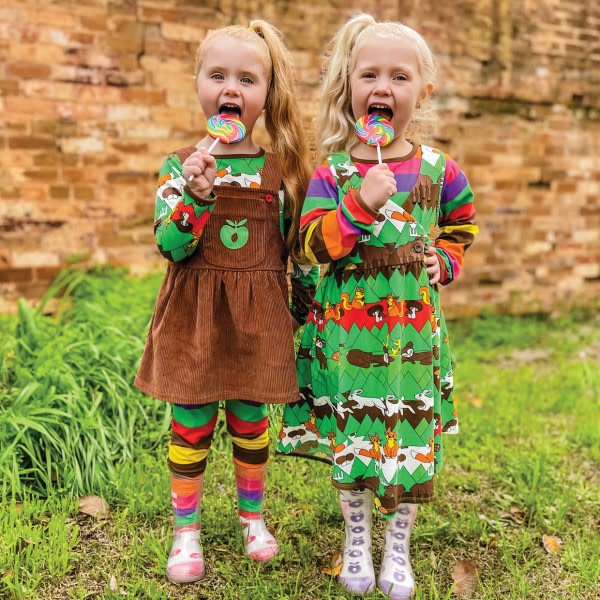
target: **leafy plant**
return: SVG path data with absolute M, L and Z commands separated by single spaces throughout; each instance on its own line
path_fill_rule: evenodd
M 18 305 L 18 318 L 13 339 L 4 344 L 0 375 L 3 381 L 0 397 L 0 479 L 4 493 L 20 494 L 25 488 L 44 494 L 54 487 L 74 493 L 100 492 L 115 475 L 115 465 L 131 460 L 134 445 L 154 446 L 168 426 L 168 407 L 148 399 L 131 387 L 143 345 L 143 334 L 150 315 L 151 304 L 139 305 L 136 294 L 122 271 L 97 269 L 88 277 L 77 271 L 66 271 L 57 279 L 36 310 L 21 300 Z M 53 316 L 44 315 L 44 310 L 51 298 L 58 300 L 58 309 Z M 157 282 L 156 278 L 137 282 L 138 290 L 155 288 Z

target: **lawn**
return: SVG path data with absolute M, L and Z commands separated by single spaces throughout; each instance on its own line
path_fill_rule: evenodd
M 204 581 L 182 587 L 171 584 L 163 577 L 171 532 L 169 483 L 165 457 L 169 434 L 169 407 L 144 396 L 131 387 L 161 276 L 134 279 L 119 271 L 100 269 L 88 273 L 68 272 L 49 291 L 45 302 L 36 310 L 21 302 L 18 315 L 0 317 L 0 598 L 33 599 L 200 599 L 204 598 L 317 600 L 349 597 L 324 570 L 342 546 L 343 524 L 326 465 L 302 459 L 275 456 L 270 463 L 265 515 L 281 545 L 281 555 L 262 567 L 245 558 L 235 511 L 234 480 L 230 444 L 222 420 L 217 429 L 207 471 L 202 510 L 203 543 L 208 572 Z M 552 319 L 538 315 L 518 318 L 485 313 L 481 318 L 450 323 L 461 434 L 445 437 L 445 465 L 434 502 L 420 507 L 412 547 L 418 600 L 454 597 L 453 573 L 457 566 L 476 567 L 480 578 L 473 599 L 598 599 L 600 586 L 600 369 L 600 319 L 583 310 Z M 79 497 L 94 494 L 108 501 L 108 515 L 96 518 L 79 511 Z M 376 568 L 379 561 L 384 522 L 376 518 L 374 540 Z M 281 408 L 273 408 L 271 431 L 276 434 Z M 369 597 L 385 598 L 378 591 Z

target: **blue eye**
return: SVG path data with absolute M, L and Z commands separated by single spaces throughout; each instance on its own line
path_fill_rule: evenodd
M 219 73 L 215 73 L 211 75 L 211 78 L 217 80 L 222 80 L 225 78 Z
M 241 80 L 242 83 L 248 84 L 252 84 L 253 82 L 253 80 L 249 77 L 243 77 Z

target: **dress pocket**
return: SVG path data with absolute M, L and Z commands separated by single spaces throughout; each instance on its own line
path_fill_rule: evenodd
M 237 218 L 229 216 L 212 215 L 208 227 L 204 234 L 204 257 L 207 262 L 217 267 L 232 269 L 244 269 L 256 266 L 264 261 L 266 252 L 266 226 L 264 218 L 256 217 L 241 217 Z

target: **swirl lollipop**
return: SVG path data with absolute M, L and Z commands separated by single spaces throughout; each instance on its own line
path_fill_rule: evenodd
M 237 118 L 222 114 L 218 114 L 211 117 L 207 122 L 206 131 L 214 140 L 210 147 L 208 148 L 208 152 L 211 153 L 219 141 L 220 142 L 228 144 L 242 141 L 245 136 L 246 131 L 243 122 Z M 194 176 L 192 175 L 188 179 L 190 182 Z
M 377 149 L 378 160 L 381 165 L 382 161 L 380 147 L 390 144 L 394 139 L 394 129 L 390 122 L 384 118 L 376 114 L 362 116 L 355 124 L 355 132 L 358 138 L 364 143 Z

